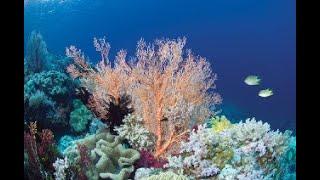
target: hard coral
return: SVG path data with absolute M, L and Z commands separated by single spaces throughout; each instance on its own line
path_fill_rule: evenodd
M 147 149 L 152 150 L 154 147 L 155 142 L 155 138 L 153 134 L 152 134 L 143 126 L 143 122 L 142 118 L 138 117 L 139 116 L 128 114 L 130 115 L 125 116 L 123 123 L 120 127 L 116 127 L 115 130 L 119 135 L 121 137 L 127 140 L 128 140 L 129 144 L 135 149 L 140 149 L 138 150 Z

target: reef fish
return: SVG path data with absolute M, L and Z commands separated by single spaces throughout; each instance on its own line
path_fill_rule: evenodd
M 272 89 L 266 89 L 259 91 L 258 95 L 261 97 L 268 97 L 273 95 L 273 93 Z
M 246 77 L 244 81 L 247 85 L 259 85 L 261 80 L 258 76 L 252 75 L 250 75 Z

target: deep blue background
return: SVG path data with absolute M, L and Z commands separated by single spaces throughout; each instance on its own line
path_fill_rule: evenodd
M 65 48 L 70 45 L 75 45 L 83 50 L 92 60 L 98 57 L 92 45 L 92 38 L 106 36 L 112 46 L 111 53 L 112 58 L 120 48 L 128 50 L 129 55 L 133 55 L 137 41 L 142 38 L 148 41 L 163 37 L 174 38 L 187 36 L 187 48 L 191 48 L 194 53 L 207 58 L 212 63 L 213 69 L 218 75 L 217 90 L 223 96 L 224 102 L 222 108 L 227 115 L 238 120 L 252 117 L 269 122 L 274 129 L 288 129 L 295 130 L 296 112 L 295 68 L 296 62 L 295 54 L 296 50 L 295 37 L 295 0 L 214 0 L 208 1 L 138 0 L 66 0 L 59 3 L 59 0 L 46 2 L 34 2 L 30 0 L 25 6 L 25 37 L 26 39 L 32 30 L 39 30 L 44 37 L 50 52 L 63 55 Z M 248 74 L 256 74 L 262 77 L 262 85 L 258 87 L 247 86 L 242 82 Z M 264 99 L 256 95 L 260 88 L 273 88 L 274 96 Z

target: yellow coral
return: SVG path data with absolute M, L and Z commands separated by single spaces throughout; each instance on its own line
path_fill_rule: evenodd
M 212 117 L 211 121 L 212 125 L 212 127 L 213 131 L 217 133 L 222 132 L 222 131 L 231 127 L 232 127 L 232 123 L 224 116 L 223 115 L 219 117 L 219 116 Z
M 226 163 L 227 165 L 228 161 L 232 159 L 234 155 L 234 153 L 232 149 L 226 148 L 228 149 L 221 149 L 216 152 L 212 160 L 213 160 L 213 161 L 218 167 L 222 169 L 225 165 Z

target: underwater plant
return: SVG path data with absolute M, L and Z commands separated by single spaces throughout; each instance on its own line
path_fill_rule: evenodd
M 119 51 L 114 62 L 114 67 L 107 57 L 111 46 L 103 39 L 98 39 L 94 38 L 94 45 L 101 55 L 101 60 L 97 65 L 95 69 L 86 61 L 82 52 L 73 46 L 66 49 L 67 56 L 73 59 L 75 63 L 68 67 L 68 71 L 73 78 L 80 78 L 81 86 L 92 95 L 89 99 L 88 105 L 94 108 L 100 118 L 104 119 L 110 110 L 110 102 L 114 101 L 118 105 L 121 96 L 130 95 L 134 109 L 133 113 L 143 118 L 144 126 L 152 133 L 156 136 L 155 154 L 156 158 L 162 155 L 175 144 L 179 145 L 179 139 L 189 132 L 190 123 L 201 122 L 212 113 L 209 107 L 221 102 L 221 97 L 212 91 L 215 87 L 216 74 L 211 72 L 210 65 L 204 58 L 192 55 L 190 51 L 183 51 L 186 42 L 186 38 L 174 40 L 158 40 L 153 44 L 147 46 L 143 40 L 138 41 L 136 56 L 129 64 L 126 60 L 126 52 L 123 50 Z

